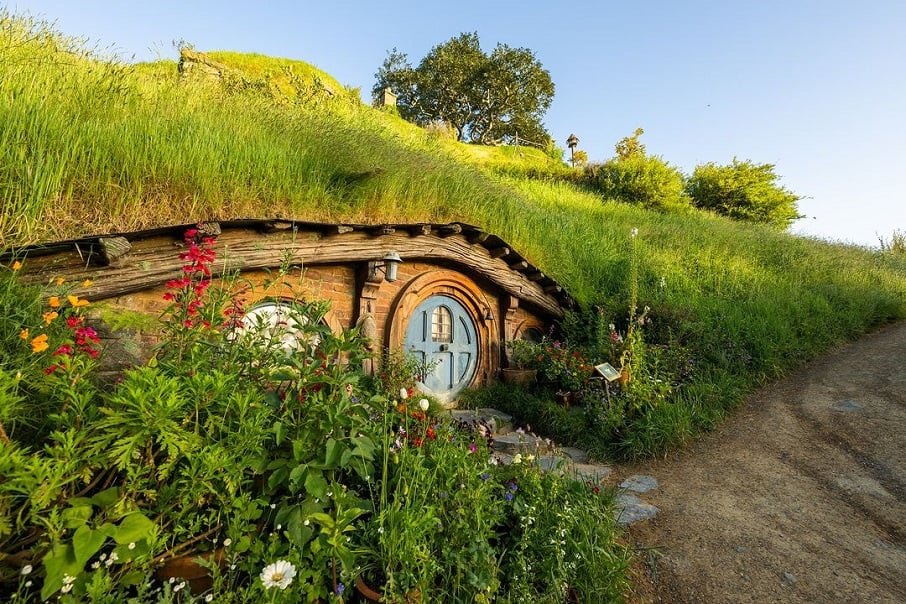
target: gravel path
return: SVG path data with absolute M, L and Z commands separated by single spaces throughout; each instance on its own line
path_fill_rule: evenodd
M 630 601 L 680 603 L 853 602 L 906 603 L 906 321 L 872 334 L 816 360 L 753 395 L 713 433 L 666 459 L 615 467 L 609 478 L 615 485 L 634 475 L 654 477 L 658 485 L 637 496 L 660 510 L 655 517 L 631 524 L 629 538 L 647 555 Z

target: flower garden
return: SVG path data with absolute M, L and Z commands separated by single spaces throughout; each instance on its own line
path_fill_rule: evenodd
M 364 602 L 379 596 L 384 602 L 619 602 L 628 585 L 629 548 L 620 544 L 608 491 L 556 472 L 543 472 L 529 451 L 502 465 L 486 434 L 451 420 L 438 404 L 417 394 L 412 368 L 389 355 L 378 377 L 363 375 L 364 343 L 355 331 L 333 333 L 318 322 L 326 310 L 322 303 L 301 301 L 289 308 L 294 344 L 287 347 L 285 331 L 247 321 L 232 280 L 212 281 L 213 241 L 189 229 L 182 277 L 167 283 L 167 307 L 155 329 L 162 339 L 149 363 L 127 370 L 116 380 L 102 379 L 103 343 L 94 327 L 101 310 L 73 294 L 69 284 L 58 280 L 41 289 L 23 285 L 17 277 L 20 261 L 0 269 L 0 476 L 0 600 L 15 602 Z M 273 276 L 282 286 L 301 275 L 288 268 Z

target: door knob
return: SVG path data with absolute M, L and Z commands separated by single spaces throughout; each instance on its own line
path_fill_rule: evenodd
M 449 345 L 447 344 L 441 344 L 440 349 L 441 352 L 445 352 L 449 350 Z

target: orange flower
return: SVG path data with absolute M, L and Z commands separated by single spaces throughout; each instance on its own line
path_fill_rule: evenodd
M 63 285 L 64 282 L 65 284 L 65 278 L 63 277 L 58 277 L 55 282 L 57 286 L 59 286 Z
M 67 299 L 72 306 L 76 308 L 79 307 L 88 306 L 89 304 L 88 300 L 81 299 L 74 295 L 67 295 Z
M 48 301 L 48 305 L 53 308 L 58 308 L 62 305 L 61 304 L 59 297 L 55 296 L 51 296 Z
M 50 311 L 42 315 L 46 325 L 48 325 L 60 315 L 54 311 Z
M 34 353 L 39 353 L 49 348 L 48 337 L 46 333 L 42 333 L 31 341 L 31 346 Z
M 11 266 L 11 271 L 16 271 L 20 270 L 22 266 L 21 262 L 15 260 Z
M 92 283 L 93 282 L 89 279 L 83 280 L 82 287 L 85 288 L 89 287 Z
M 19 337 L 24 340 L 27 340 L 29 337 L 29 328 L 25 328 L 20 331 Z

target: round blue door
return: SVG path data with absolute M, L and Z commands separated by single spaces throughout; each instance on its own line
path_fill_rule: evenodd
M 458 392 L 470 384 L 475 373 L 478 359 L 478 344 L 476 327 L 465 307 L 455 299 L 444 295 L 435 295 L 422 302 L 413 313 L 407 325 L 404 344 L 406 351 L 429 369 L 422 382 L 424 391 L 445 402 L 452 400 Z

